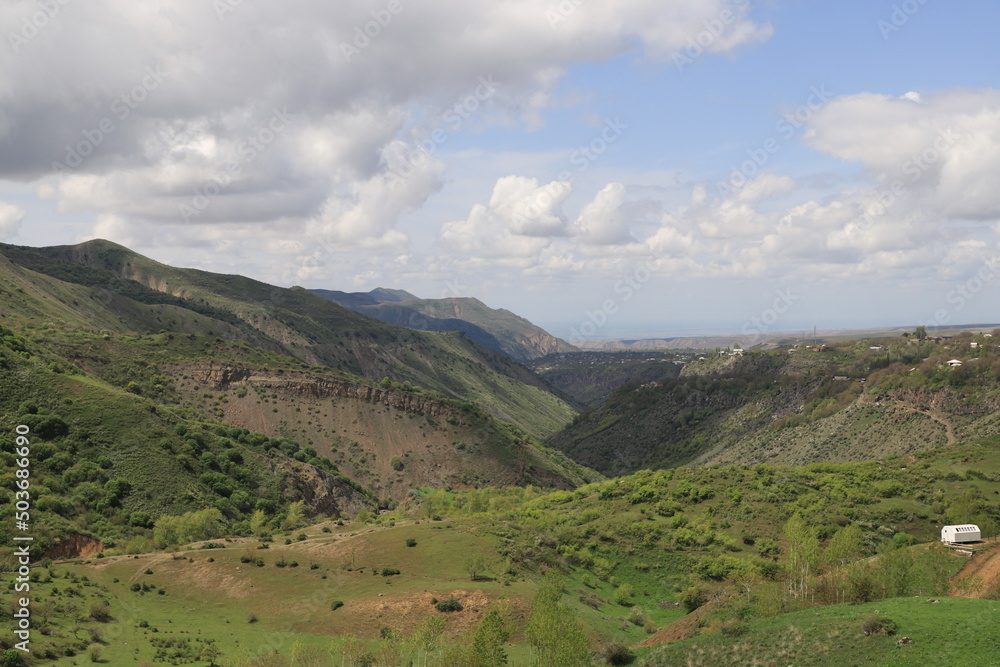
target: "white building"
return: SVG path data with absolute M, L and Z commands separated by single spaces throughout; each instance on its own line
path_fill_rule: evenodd
M 945 543 L 960 543 L 981 541 L 981 533 L 979 527 L 973 524 L 964 524 L 962 525 L 943 526 L 941 533 L 941 541 Z

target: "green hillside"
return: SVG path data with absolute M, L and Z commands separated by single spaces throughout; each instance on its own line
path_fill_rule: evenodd
M 995 633 L 983 631 L 1000 623 L 1000 600 L 941 599 L 938 604 L 929 604 L 928 597 L 918 596 L 858 605 L 844 604 L 788 614 L 740 625 L 732 624 L 722 631 L 680 641 L 650 653 L 639 665 L 656 666 L 689 665 L 702 667 L 739 667 L 747 664 L 836 666 L 845 665 L 942 665 L 972 667 L 991 663 L 1000 650 L 1000 641 Z M 893 632 L 865 636 L 865 626 L 892 621 Z
M 969 561 L 934 544 L 940 523 L 975 520 L 990 537 L 997 533 L 1000 445 L 985 444 L 865 463 L 782 466 L 720 466 L 641 473 L 548 494 L 532 488 L 480 489 L 457 492 L 426 489 L 408 507 L 305 527 L 286 521 L 266 523 L 262 533 L 199 541 L 177 550 L 131 555 L 116 547 L 69 564 L 36 565 L 35 597 L 50 629 L 37 640 L 45 664 L 69 665 L 94 649 L 111 664 L 209 664 L 208 655 L 225 665 L 373 664 L 480 665 L 476 639 L 488 634 L 487 613 L 496 609 L 508 664 L 730 664 L 755 654 L 764 664 L 858 664 L 859 656 L 871 655 L 872 664 L 887 664 L 894 651 L 904 651 L 918 664 L 940 664 L 960 644 L 981 660 L 992 654 L 996 637 L 978 631 L 996 621 L 1000 571 L 962 576 Z M 885 622 L 868 637 L 863 630 L 872 617 Z M 997 557 L 997 546 L 984 543 L 982 556 Z M 897 648 L 902 636 L 914 641 Z
M 606 403 L 582 413 L 571 426 L 550 438 L 549 443 L 581 463 L 611 475 L 648 467 L 722 463 L 797 463 L 862 460 L 894 454 L 903 454 L 972 441 L 1000 433 L 996 412 L 1000 403 L 999 358 L 993 336 L 964 334 L 942 341 L 915 341 L 907 338 L 848 342 L 835 345 L 718 356 L 688 363 L 678 377 L 664 377 L 656 382 L 630 383 L 620 387 Z M 954 358 L 964 363 L 954 368 L 947 363 Z
M 75 246 L 34 248 L 0 245 L 0 251 L 9 261 L 0 266 L 13 298 L 1 309 L 5 317 L 32 323 L 46 321 L 90 329 L 142 333 L 171 332 L 210 336 L 247 343 L 260 349 L 286 355 L 313 366 L 318 364 L 375 381 L 385 378 L 439 392 L 445 397 L 478 403 L 497 418 L 512 423 L 537 438 L 550 434 L 572 419 L 575 410 L 532 372 L 504 355 L 482 347 L 458 332 L 423 332 L 385 324 L 345 309 L 302 288 L 282 289 L 239 276 L 223 275 L 163 265 L 107 241 L 93 241 Z
M 532 360 L 530 367 L 541 377 L 589 408 L 594 408 L 608 400 L 620 386 L 631 383 L 645 383 L 679 375 L 681 367 L 679 363 L 695 357 L 689 353 L 663 352 L 576 352 L 554 354 Z

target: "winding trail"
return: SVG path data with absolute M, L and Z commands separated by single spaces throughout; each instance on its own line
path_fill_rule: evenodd
M 857 402 L 863 404 L 882 406 L 892 406 L 918 413 L 923 415 L 938 423 L 944 427 L 946 437 L 947 447 L 953 447 L 956 441 L 954 433 L 954 427 L 950 420 L 944 414 L 930 410 L 917 407 L 898 399 L 893 399 L 885 401 L 876 401 L 869 399 L 867 391 L 867 386 L 865 386 Z

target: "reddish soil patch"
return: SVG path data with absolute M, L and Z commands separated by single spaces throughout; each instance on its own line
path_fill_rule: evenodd
M 952 579 L 952 588 L 951 595 L 955 597 L 978 598 L 986 597 L 991 590 L 996 590 L 1000 583 L 1000 544 L 996 544 L 988 549 L 980 552 L 973 556 Z
M 637 645 L 641 647 L 654 646 L 668 642 L 682 640 L 699 633 L 699 622 L 717 603 L 714 599 L 699 608 L 658 631 Z
M 100 541 L 93 538 L 77 534 L 73 534 L 70 538 L 58 544 L 51 547 L 45 552 L 44 556 L 54 560 L 63 560 L 77 558 L 89 558 L 104 550 L 104 546 Z

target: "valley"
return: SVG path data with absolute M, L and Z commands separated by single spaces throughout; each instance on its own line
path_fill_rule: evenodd
M 873 664 L 890 664 L 902 650 L 916 662 L 945 654 L 957 666 L 1000 649 L 994 637 L 974 633 L 1000 615 L 996 565 L 1000 548 L 1000 358 L 993 331 L 800 343 L 746 350 L 582 351 L 520 341 L 521 350 L 477 343 L 475 330 L 425 330 L 381 322 L 305 290 L 161 265 L 114 244 L 98 241 L 52 248 L 0 247 L 0 414 L 7 430 L 0 453 L 0 575 L 12 590 L 18 564 L 12 547 L 17 492 L 15 426 L 30 431 L 32 652 L 24 656 L 6 634 L 0 641 L 3 665 L 265 665 L 607 665 L 742 664 L 843 664 L 868 654 Z M 513 318 L 479 303 L 422 303 L 397 289 L 337 297 L 405 304 L 442 321 L 462 315 L 499 342 Z M 976 523 L 984 537 L 971 561 L 938 543 L 941 524 Z

